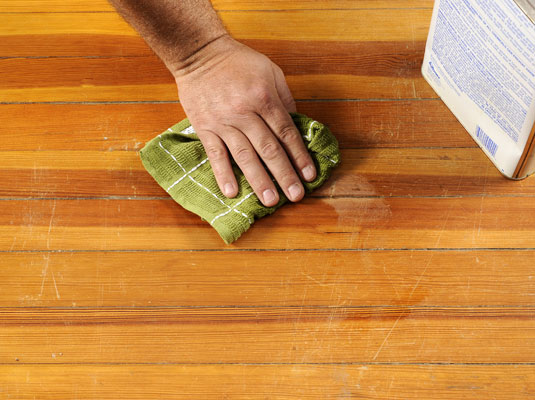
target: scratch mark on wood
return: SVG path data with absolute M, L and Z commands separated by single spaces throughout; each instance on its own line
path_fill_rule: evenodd
M 311 276 L 307 274 L 302 271 L 301 270 L 301 274 L 307 278 L 318 284 L 320 286 L 324 287 L 328 287 L 335 286 L 335 284 L 333 283 L 323 283 L 319 281 Z
M 425 266 L 416 283 L 411 291 L 409 295 L 408 300 L 409 301 L 418 287 L 423 277 L 427 271 L 429 266 L 430 265 L 435 253 L 432 252 Z M 388 333 L 373 358 L 375 361 L 382 349 L 401 318 L 404 314 L 402 312 L 396 320 Z M 450 216 L 453 205 L 453 203 L 448 210 L 446 217 L 443 224 L 439 235 L 438 236 L 434 247 L 438 246 L 440 240 Z
M 451 211 L 453 207 L 453 202 L 450 206 L 446 215 L 446 217 L 442 226 L 440 232 L 438 236 L 435 244 L 434 247 L 436 249 L 439 244 L 440 240 L 445 230 L 446 225 L 449 220 L 451 213 Z
M 372 360 L 375 361 L 384 346 L 388 340 L 391 334 L 396 327 L 398 323 L 402 316 L 402 314 L 400 314 L 389 331 L 385 338 L 378 349 Z
M 388 385 L 388 390 L 386 396 L 386 398 L 389 398 L 390 393 L 391 389 L 395 376 L 391 376 L 393 377 L 390 380 L 389 387 Z
M 479 238 L 480 234 L 481 227 L 482 215 L 482 210 L 483 206 L 484 196 L 481 197 L 480 205 L 479 220 L 478 227 L 478 231 L 477 235 Z
M 15 235 L 13 238 L 12 246 L 11 244 L 9 251 L 8 249 L 9 253 L 10 252 L 12 251 L 14 247 L 16 242 L 17 242 L 17 238 Z
M 56 293 L 57 299 L 60 299 L 60 295 L 58 290 L 55 278 L 53 271 L 51 271 L 51 273 L 53 280 L 54 285 Z
M 329 197 L 332 198 L 336 191 L 336 188 L 337 180 L 334 180 L 333 184 L 331 186 Z
M 50 219 L 49 226 L 47 234 L 47 249 L 50 249 L 50 235 L 53 223 L 53 219 L 55 214 L 56 204 L 56 200 L 54 200 Z
M 389 275 L 386 270 L 386 265 L 384 261 L 383 264 L 383 272 L 384 274 L 387 278 L 394 291 L 395 294 L 398 301 L 401 300 L 399 293 L 396 286 L 398 286 L 397 285 L 393 283 Z
M 42 272 L 42 280 L 39 297 L 41 297 L 43 293 L 45 280 L 46 280 L 47 273 L 49 265 L 49 259 L 50 255 L 48 254 L 47 254 L 43 256 L 46 262 Z

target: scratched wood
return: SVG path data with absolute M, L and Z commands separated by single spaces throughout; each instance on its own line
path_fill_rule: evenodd
M 0 308 L 2 346 L 0 350 L 0 362 L 7 363 L 21 362 L 32 363 L 74 363 L 81 360 L 87 363 L 173 363 L 356 363 L 368 362 L 447 363 L 527 363 L 535 357 L 534 307 L 395 307 L 301 307 L 297 313 L 294 307 L 248 307 L 242 308 L 218 306 L 214 307 L 89 308 L 75 309 L 38 308 Z
M 255 12 L 221 14 L 224 21 L 229 27 L 243 27 L 244 32 L 230 30 L 233 35 L 274 59 L 287 74 L 288 82 L 296 98 L 390 98 L 437 97 L 418 74 L 430 15 L 428 10 L 398 10 L 404 15 L 396 17 L 407 24 L 384 24 L 384 10 L 365 10 L 347 11 L 329 10 L 319 17 L 315 11 L 299 11 L 299 15 Z M 45 97 L 52 101 L 98 101 L 127 100 L 131 101 L 176 100 L 176 88 L 170 74 L 130 27 L 114 13 L 95 14 L 65 13 L 51 14 L 29 13 L 22 28 L 18 22 L 21 14 L 0 14 L 1 55 L 22 56 L 59 56 L 68 54 L 70 58 L 4 59 L 0 61 L 5 78 L 0 87 L 0 102 L 41 101 Z M 349 18 L 355 21 L 352 30 L 344 30 L 343 36 L 331 31 L 333 27 Z M 334 58 L 340 60 L 335 74 L 325 75 L 326 66 L 331 65 Z M 361 28 L 368 24 L 384 27 L 371 30 Z M 280 16 L 302 22 L 298 24 L 280 20 Z M 107 59 L 88 59 L 89 56 L 106 55 Z M 94 46 L 93 36 L 99 37 L 99 46 Z M 22 62 L 27 74 L 19 75 Z M 288 36 L 296 39 L 288 41 Z
M 150 139 L 184 117 L 172 77 L 150 49 L 104 0 L 4 0 L 0 6 L 0 135 L 0 398 L 108 399 L 215 398 L 513 398 L 526 399 L 534 397 L 535 327 L 534 281 L 535 221 L 533 178 L 514 183 L 502 177 L 419 74 L 433 0 L 381 0 L 285 1 L 216 0 L 212 2 L 230 32 L 239 40 L 265 54 L 282 67 L 300 111 L 328 124 L 339 140 L 344 162 L 325 186 L 299 204 L 285 206 L 270 217 L 261 220 L 235 244 L 227 247 L 208 224 L 177 206 L 143 169 L 136 152 Z
M 531 180 L 512 182 L 504 178 L 480 149 L 414 148 L 405 149 L 377 148 L 342 150 L 343 164 L 333 172 L 331 179 L 321 188 L 312 193 L 310 197 L 339 197 L 372 196 L 376 197 L 423 196 L 506 196 L 535 196 L 535 182 Z M 16 151 L 0 151 L 0 198 L 50 198 L 67 197 L 76 198 L 99 197 L 104 198 L 121 197 L 136 198 L 155 197 L 168 198 L 167 194 L 145 170 L 137 152 L 131 151 L 67 151 Z M 136 143 L 141 147 L 144 143 Z M 419 185 L 414 185 L 416 179 Z
M 287 75 L 324 74 L 327 67 L 332 67 L 333 58 L 337 60 L 337 66 L 334 72 L 338 75 L 359 75 L 379 77 L 420 78 L 420 69 L 425 45 L 424 41 L 393 41 L 389 42 L 367 41 L 336 42 L 323 40 L 298 41 L 294 40 L 252 39 L 244 39 L 240 41 L 267 55 L 276 63 L 282 67 Z M 86 43 L 87 39 L 76 34 L 68 34 L 72 43 L 63 43 L 59 46 L 55 37 L 50 38 L 50 50 L 45 43 L 40 43 L 38 49 L 41 53 L 35 53 L 35 47 L 31 46 L 28 53 L 20 53 L 20 57 L 56 58 L 55 62 L 65 68 L 72 62 L 81 62 L 71 59 L 74 54 L 83 59 L 91 56 L 98 59 L 102 57 L 127 58 L 122 62 L 151 64 L 151 68 L 160 71 L 160 75 L 167 76 L 167 72 L 160 61 L 140 39 L 134 36 L 129 39 L 112 35 L 101 35 L 111 41 L 110 46 L 94 47 L 90 43 Z M 27 37 L 13 36 L 4 36 L 4 46 L 9 49 L 14 46 L 22 51 L 29 41 Z M 2 63 L 6 69 L 18 65 L 15 60 L 9 58 Z M 16 81 L 3 83 L 5 88 L 15 87 L 19 85 Z M 10 37 L 18 40 L 22 43 L 10 44 Z M 56 59 L 69 53 L 69 59 Z M 42 86 L 46 83 L 36 80 L 34 84 Z M 134 39 L 138 43 L 131 43 Z M 28 63 L 28 68 L 33 63 Z M 57 80 L 63 76 L 57 76 Z M 34 61 L 39 65 L 39 61 Z
M 428 26 L 430 22 L 431 9 L 412 8 L 398 9 L 394 12 L 378 9 L 363 8 L 354 10 L 348 9 L 343 10 L 329 9 L 321 11 L 308 9 L 283 12 L 261 12 L 257 11 L 221 12 L 219 14 L 224 24 L 228 26 L 230 34 L 239 38 L 274 39 L 350 41 L 355 40 L 368 41 L 372 40 L 389 41 L 417 41 L 426 39 Z M 0 13 L 1 26 L 0 34 L 7 37 L 32 34 L 45 36 L 57 34 L 80 34 L 107 35 L 136 36 L 135 32 L 116 12 L 102 13 L 87 12 L 31 13 Z M 378 23 L 370 30 L 369 23 Z M 26 23 L 21 26 L 20 22 L 23 18 Z M 340 26 L 344 26 L 343 35 L 340 30 Z M 351 23 L 346 22 L 350 19 Z
M 131 399 L 162 398 L 171 399 L 220 399 L 229 396 L 236 399 L 262 398 L 277 399 L 304 398 L 308 390 L 323 399 L 356 398 L 379 399 L 392 398 L 415 399 L 447 399 L 458 398 L 478 400 L 484 398 L 502 399 L 521 398 L 535 390 L 535 367 L 528 365 L 495 365 L 491 366 L 467 365 L 270 365 L 226 365 L 216 364 L 207 366 L 187 365 L 122 365 L 118 366 L 50 365 L 11 365 L 0 368 L 0 385 L 6 387 L 6 395 L 22 399 L 32 399 L 34 394 L 41 399 L 66 398 L 73 394 L 72 387 L 79 387 L 76 394 L 80 398 L 116 399 L 120 397 Z
M 0 271 L 0 307 L 102 307 L 241 306 L 356 306 L 365 307 L 382 305 L 464 307 L 477 304 L 491 306 L 535 306 L 533 295 L 535 288 L 532 261 L 535 256 L 534 250 L 471 251 L 404 251 L 320 251 L 312 252 L 308 251 L 170 252 L 138 252 L 10 253 L 2 256 L 3 267 Z M 207 287 L 211 288 L 209 296 L 199 296 Z
M 6 79 L 0 82 L 0 102 L 56 102 L 75 101 L 79 102 L 100 101 L 177 101 L 177 89 L 172 77 L 163 64 L 152 56 L 145 57 L 114 57 L 101 59 L 87 58 L 71 58 L 67 60 L 55 58 L 21 59 L 17 58 L 0 60 L 0 66 Z M 349 99 L 368 98 L 395 99 L 418 98 L 437 98 L 435 94 L 422 77 L 375 76 L 342 74 L 313 74 L 287 75 L 287 81 L 295 99 Z M 27 74 L 20 74 L 21 69 L 25 70 Z
M 2 150 L 106 150 L 138 150 L 148 141 L 186 116 L 179 104 L 159 104 L 133 103 L 124 104 L 0 104 L 0 125 L 2 129 Z M 360 101 L 297 101 L 297 110 L 328 125 L 337 138 L 341 148 L 359 148 L 382 147 L 394 148 L 415 147 L 478 147 L 443 103 L 439 100 Z
M 326 10 L 319 13 L 315 10 L 305 10 L 282 13 L 253 11 L 239 12 L 224 12 L 218 13 L 231 34 L 238 39 L 252 39 L 270 41 L 279 39 L 281 45 L 290 48 L 294 47 L 301 41 L 326 41 L 343 46 L 350 46 L 352 42 L 382 42 L 379 47 L 388 46 L 389 42 L 420 43 L 426 40 L 431 14 L 431 9 L 402 9 L 389 13 L 383 10 L 364 9 L 360 10 Z M 130 26 L 116 13 L 64 13 L 14 13 L 0 14 L 0 36 L 2 40 L 0 55 L 18 56 L 29 55 L 78 55 L 87 56 L 108 55 L 145 55 L 150 53 L 148 47 Z M 90 37 L 98 39 L 98 45 L 82 42 Z M 385 23 L 385 15 L 396 24 Z M 337 29 L 342 23 L 344 27 L 343 33 Z M 374 30 L 368 28 L 369 24 L 375 24 Z M 349 19 L 353 22 L 350 24 L 344 23 Z M 20 19 L 24 19 L 24 25 L 20 24 Z
M 102 199 L 94 200 L 7 200 L 0 210 L 0 250 L 60 250 L 203 249 L 239 248 L 244 249 L 320 249 L 372 249 L 385 248 L 394 249 L 413 248 L 417 249 L 438 248 L 501 248 L 531 248 L 535 247 L 535 225 L 533 219 L 535 204 L 531 197 L 482 197 L 427 198 L 308 198 L 299 203 L 285 206 L 277 211 L 277 215 L 261 219 L 233 245 L 227 247 L 209 224 L 167 199 L 149 200 Z

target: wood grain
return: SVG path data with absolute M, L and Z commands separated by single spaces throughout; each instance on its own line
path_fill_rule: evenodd
M 299 203 L 284 206 L 274 215 L 261 219 L 233 245 L 227 247 L 210 225 L 170 200 L 20 200 L 4 201 L 0 210 L 0 250 L 119 250 L 142 249 L 215 249 L 231 248 L 248 249 L 394 249 L 413 248 L 417 249 L 438 248 L 535 248 L 534 201 L 529 197 L 462 197 L 458 198 L 371 198 L 305 199 Z
M 304 75 L 316 75 L 321 74 L 328 70 L 329 74 L 408 78 L 419 78 L 424 49 L 424 42 L 350 42 L 306 41 L 308 42 L 265 40 L 245 40 L 242 42 L 269 56 L 272 60 L 283 68 L 286 74 L 295 76 Z M 24 60 L 29 68 L 41 65 L 48 66 L 53 69 L 57 64 L 66 67 L 71 62 L 80 62 L 84 60 L 91 65 L 104 61 L 96 57 L 92 62 L 80 55 L 81 60 L 73 60 L 60 57 L 32 62 L 23 58 L 9 59 L 3 61 L 3 66 L 12 70 Z M 163 64 L 154 54 L 142 54 L 135 57 L 126 57 L 122 62 L 151 64 L 152 68 L 167 71 Z M 26 78 L 34 87 L 45 87 L 59 83 L 72 84 L 67 80 L 63 81 L 64 76 L 57 74 L 56 81 L 44 82 L 41 77 Z M 2 83 L 2 87 L 7 89 L 21 86 L 15 81 L 10 80 Z M 150 76 L 140 76 L 140 83 L 147 83 L 152 81 Z M 85 48 L 74 50 L 74 53 L 86 53 Z M 73 38 L 78 44 L 81 39 L 75 36 Z M 117 57 L 116 51 L 108 57 Z M 154 83 L 166 82 L 161 78 Z M 56 49 L 58 44 L 54 41 L 53 45 Z M 116 39 L 112 38 L 113 43 L 117 43 Z M 168 76 L 162 71 L 161 76 Z M 28 39 L 21 39 L 26 43 Z M 336 68 L 332 67 L 336 62 Z M 120 43 L 122 53 L 123 48 Z
M 282 67 L 300 111 L 328 124 L 339 140 L 344 162 L 324 187 L 299 204 L 288 205 L 258 222 L 235 244 L 227 247 L 208 224 L 175 204 L 143 169 L 136 153 L 147 141 L 184 117 L 173 78 L 140 37 L 116 14 L 107 1 L 4 0 L 0 6 L 0 130 L 2 137 L 0 159 L 0 398 L 86 399 L 355 398 L 400 399 L 527 399 L 535 397 L 535 319 L 533 258 L 535 249 L 534 185 L 530 179 L 519 182 L 505 181 L 419 74 L 433 4 L 433 0 L 295 0 L 212 0 L 225 25 L 238 40 L 265 54 Z
M 129 363 L 141 360 L 145 363 L 335 363 L 388 362 L 432 363 L 517 363 L 530 362 L 535 355 L 535 340 L 534 311 L 532 307 L 445 308 L 437 307 L 253 307 L 119 308 L 107 309 L 0 308 L 0 335 L 2 342 L 0 349 L 0 362 L 45 363 L 72 363 L 82 359 L 87 363 Z
M 186 116 L 179 104 L 158 103 L 154 104 L 134 103 L 126 104 L 0 104 L 0 123 L 2 127 L 2 150 L 106 150 L 138 150 L 148 141 Z M 387 101 L 297 101 L 297 110 L 328 125 L 337 138 L 341 148 L 376 147 L 398 148 L 411 147 L 478 147 L 457 120 L 440 100 L 409 100 Z
M 458 196 L 535 196 L 535 182 L 528 180 L 516 182 L 504 178 L 495 168 L 480 149 L 446 149 L 442 148 L 406 149 L 379 148 L 342 150 L 343 164 L 333 172 L 330 183 L 312 193 L 310 197 L 339 197 Z M 92 197 L 113 198 L 117 197 L 138 198 L 151 197 L 170 198 L 144 168 L 136 151 L 0 151 L 0 198 L 55 198 L 60 197 L 83 198 Z M 144 144 L 135 143 L 140 147 Z
M 230 34 L 239 39 L 284 40 L 288 38 L 299 41 L 318 40 L 343 41 L 425 41 L 431 16 L 431 9 L 398 9 L 391 13 L 376 9 L 354 10 L 297 10 L 285 12 L 262 12 L 256 11 L 220 12 L 219 15 Z M 107 13 L 82 12 L 74 13 L 63 12 L 61 13 L 0 13 L 0 37 L 8 37 L 22 35 L 43 35 L 46 41 L 46 35 L 89 34 L 98 37 L 102 35 L 137 36 L 136 32 L 115 12 Z M 351 20 L 352 24 L 347 24 L 346 20 Z M 23 18 L 25 25 L 19 23 Z M 375 29 L 368 29 L 371 24 Z M 12 50 L 11 54 L 17 52 Z M 343 30 L 339 29 L 343 25 Z
M 101 59 L 74 58 L 2 59 L 0 63 L 5 79 L 0 84 L 0 102 L 47 102 L 70 101 L 86 102 L 91 101 L 177 101 L 177 88 L 171 75 L 161 61 L 152 56 L 148 57 L 113 57 Z M 343 74 L 286 75 L 286 79 L 295 99 L 338 99 L 379 98 L 383 99 L 436 98 L 436 95 L 424 79 L 419 77 L 376 76 Z
M 173 399 L 220 399 L 232 393 L 232 398 L 239 399 L 261 398 L 280 399 L 302 398 L 311 392 L 323 399 L 356 398 L 379 399 L 392 398 L 415 399 L 447 399 L 458 398 L 478 400 L 482 398 L 504 399 L 521 398 L 534 391 L 535 372 L 532 365 L 523 365 L 364 365 L 236 365 L 212 364 L 208 365 L 92 365 L 12 365 L 0 367 L 0 385 L 6 387 L 6 395 L 22 399 L 32 399 L 30 392 L 42 399 L 85 398 L 114 399 L 118 397 L 133 399 L 160 398 Z
M 444 307 L 495 306 L 535 306 L 533 270 L 534 250 L 407 251 L 293 251 L 141 252 L 41 252 L 1 254 L 0 259 L 0 307 L 90 307 L 257 306 L 307 307 L 312 306 L 354 306 L 365 307 L 386 305 Z M 208 290 L 210 295 L 198 295 Z

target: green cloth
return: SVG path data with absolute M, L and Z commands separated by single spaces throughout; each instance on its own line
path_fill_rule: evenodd
M 253 224 L 254 220 L 270 214 L 288 201 L 280 188 L 276 185 L 281 200 L 274 207 L 265 207 L 256 196 L 239 168 L 232 162 L 239 189 L 238 195 L 234 198 L 226 198 L 219 188 L 203 147 L 188 119 L 184 119 L 147 143 L 139 153 L 144 166 L 162 188 L 168 192 L 172 198 L 186 209 L 197 214 L 215 228 L 226 243 L 230 244 L 241 236 Z M 317 177 L 313 182 L 302 182 L 308 193 L 322 185 L 330 174 L 331 169 L 340 164 L 340 154 L 337 140 L 326 126 L 301 114 L 291 113 L 294 122 L 301 133 L 304 141 L 316 165 Z

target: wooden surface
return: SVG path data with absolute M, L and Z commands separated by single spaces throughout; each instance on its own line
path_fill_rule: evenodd
M 300 111 L 330 125 L 342 146 L 343 163 L 324 187 L 298 204 L 288 205 L 259 222 L 236 243 L 227 247 L 208 224 L 177 206 L 144 170 L 136 152 L 151 138 L 184 117 L 171 76 L 134 31 L 102 0 L 3 0 L 0 4 L 0 265 L 0 399 L 344 399 L 531 399 L 535 394 L 535 178 L 515 182 L 503 179 L 420 75 L 420 69 L 433 2 L 429 0 L 297 0 L 216 0 L 212 1 L 231 34 L 269 56 L 283 68 Z

